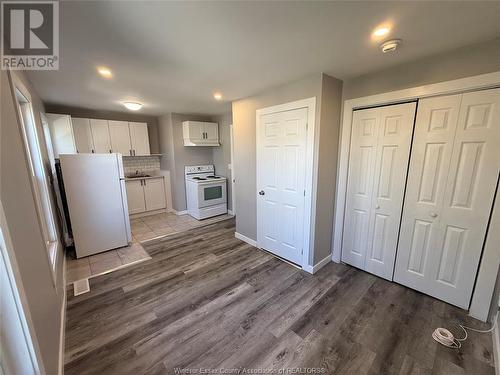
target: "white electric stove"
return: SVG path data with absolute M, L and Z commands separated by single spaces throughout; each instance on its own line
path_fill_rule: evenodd
M 204 165 L 200 166 L 185 166 L 185 172 L 186 188 L 187 210 L 189 215 L 199 220 L 227 213 L 226 178 L 215 175 L 215 169 L 213 165 Z

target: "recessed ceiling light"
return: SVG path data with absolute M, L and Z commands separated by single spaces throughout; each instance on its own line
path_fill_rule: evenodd
M 110 69 L 106 67 L 102 66 L 98 67 L 97 66 L 97 70 L 100 75 L 107 79 L 112 78 L 113 75 Z
M 380 47 L 383 53 L 394 52 L 398 48 L 402 41 L 401 39 L 391 39 L 393 40 L 389 40 L 381 44 Z
M 123 102 L 122 104 L 128 109 L 134 111 L 140 110 L 142 108 L 143 104 L 136 102 Z
M 216 100 L 221 100 L 222 98 L 222 94 L 218 92 L 215 92 L 217 93 L 213 93 L 215 94 L 213 95 Z
M 387 35 L 390 31 L 391 30 L 390 27 L 386 26 L 382 26 L 377 28 L 376 28 L 373 33 L 374 36 L 377 37 L 381 37 Z

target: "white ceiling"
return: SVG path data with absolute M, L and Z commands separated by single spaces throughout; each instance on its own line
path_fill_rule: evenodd
M 230 109 L 230 101 L 254 94 L 267 88 L 295 80 L 312 73 L 324 72 L 342 79 L 350 78 L 418 58 L 500 36 L 500 2 L 358 2 L 181 2 L 111 1 L 96 2 L 62 1 L 60 21 L 60 70 L 52 72 L 30 72 L 29 76 L 44 102 L 99 109 L 124 110 L 119 101 L 136 100 L 145 103 L 142 114 L 157 115 L 172 111 L 177 112 L 217 114 Z M 371 41 L 371 33 L 376 26 L 388 20 L 394 24 L 390 37 L 403 38 L 403 46 L 396 54 L 384 55 L 378 49 L 379 42 Z M 96 74 L 96 65 L 109 66 L 115 74 L 113 80 L 105 80 Z M 224 102 L 216 102 L 212 96 L 214 91 L 223 92 Z

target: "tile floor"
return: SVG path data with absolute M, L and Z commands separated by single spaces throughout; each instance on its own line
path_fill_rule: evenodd
M 206 219 L 199 221 L 188 215 L 178 215 L 171 213 L 162 213 L 158 214 L 134 219 L 131 220 L 131 224 L 133 239 L 136 242 L 146 241 L 154 238 L 172 234 L 219 221 L 233 217 L 227 214 Z
M 74 258 L 67 258 L 67 267 L 66 280 L 67 284 L 70 284 L 78 280 L 89 278 L 95 276 L 142 261 L 151 258 L 140 243 L 135 242 L 129 246 L 78 259 Z
M 133 242 L 130 246 L 78 259 L 72 257 L 68 257 L 67 262 L 67 285 L 76 281 L 92 277 L 145 260 L 150 258 L 149 254 L 144 250 L 140 242 L 147 241 L 156 238 L 165 236 L 230 218 L 232 215 L 223 215 L 199 221 L 188 215 L 176 215 L 172 213 L 163 213 L 130 220 L 131 224 Z

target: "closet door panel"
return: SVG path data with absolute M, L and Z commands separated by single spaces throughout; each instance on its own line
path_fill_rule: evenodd
M 436 216 L 441 208 L 453 145 L 453 140 L 457 125 L 461 95 L 454 95 L 420 100 L 416 120 L 403 214 L 401 225 L 394 279 L 396 281 L 416 289 L 423 288 L 430 273 L 430 256 L 440 241 L 439 234 L 439 223 Z
M 416 103 L 408 103 L 380 108 L 380 129 L 378 137 L 377 154 L 376 159 L 373 196 L 370 213 L 370 221 L 368 237 L 368 250 L 364 269 L 386 279 L 392 280 L 403 201 L 404 192 L 408 166 L 411 141 L 415 116 Z
M 373 180 L 377 149 L 377 139 L 380 121 L 380 109 L 368 109 L 353 112 L 353 118 L 348 179 L 348 184 L 342 252 L 342 261 L 363 269 L 367 250 L 371 203 L 373 192 Z
M 413 288 L 463 308 L 468 308 L 484 240 L 499 173 L 498 145 L 500 145 L 500 89 L 496 89 L 446 97 L 426 99 L 420 102 L 413 149 L 395 272 L 395 280 Z M 442 126 L 435 126 L 436 122 L 432 123 L 432 114 L 443 112 L 446 101 L 449 106 L 448 114 L 440 115 Z
M 430 256 L 430 266 L 431 274 L 436 276 L 431 290 L 435 291 L 441 299 L 463 308 L 468 308 L 483 246 L 499 175 L 500 161 L 498 150 L 500 143 L 500 89 L 489 90 L 463 94 L 446 187 L 444 193 L 442 209 L 440 213 L 441 231 L 440 241 L 436 251 Z

